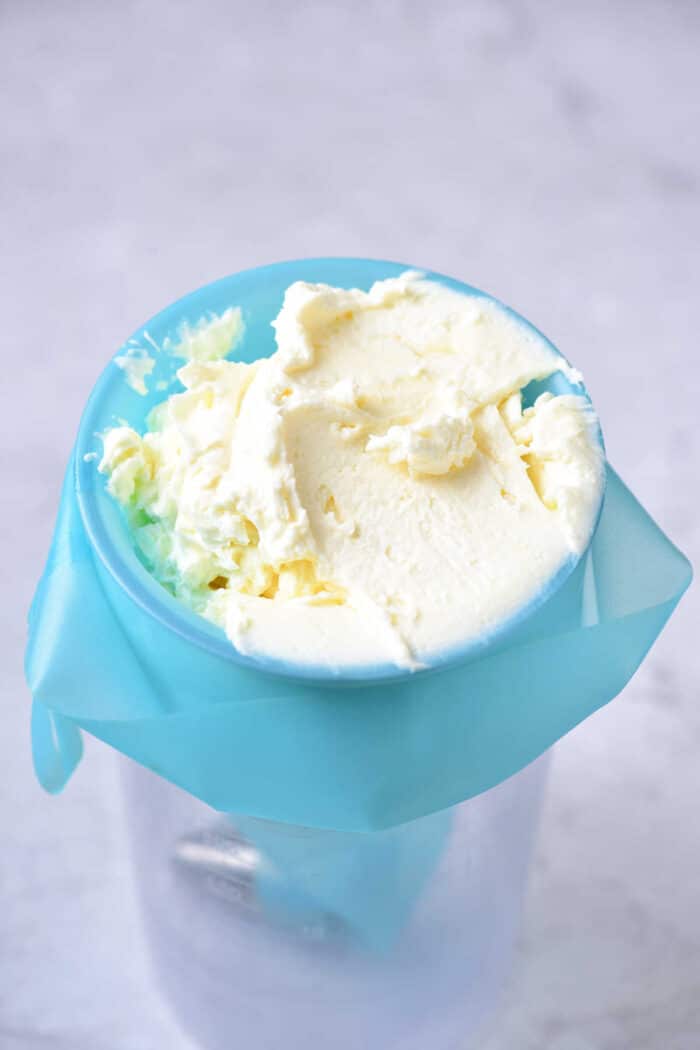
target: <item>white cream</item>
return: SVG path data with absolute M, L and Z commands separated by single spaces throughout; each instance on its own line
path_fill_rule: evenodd
M 136 541 L 156 576 L 193 609 L 222 626 L 238 649 L 309 664 L 341 666 L 392 662 L 409 668 L 427 663 L 442 650 L 484 635 L 532 599 L 565 562 L 586 546 L 602 494 L 603 464 L 593 413 L 584 397 L 543 395 L 523 413 L 519 391 L 531 381 L 569 368 L 540 337 L 488 300 L 461 294 L 412 273 L 375 284 L 369 293 L 300 283 L 290 286 L 276 322 L 277 353 L 250 365 L 220 359 L 240 329 L 240 313 L 233 310 L 188 332 L 189 362 L 177 374 L 185 389 L 154 409 L 145 436 L 123 426 L 106 433 L 100 469 L 109 475 L 110 491 L 130 510 Z

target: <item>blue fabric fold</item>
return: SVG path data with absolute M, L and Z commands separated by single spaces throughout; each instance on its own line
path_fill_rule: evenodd
M 559 591 L 503 641 L 452 666 L 388 683 L 304 683 L 233 662 L 171 630 L 133 599 L 105 568 L 87 537 L 77 501 L 73 469 L 68 471 L 50 556 L 30 612 L 26 673 L 34 701 L 32 728 L 34 761 L 39 780 L 50 791 L 60 790 L 79 762 L 81 728 L 222 811 L 341 831 L 366 831 L 386 828 L 438 811 L 484 791 L 522 768 L 587 716 L 613 698 L 631 678 L 691 580 L 690 564 L 653 522 L 610 467 L 605 504 L 589 553 Z

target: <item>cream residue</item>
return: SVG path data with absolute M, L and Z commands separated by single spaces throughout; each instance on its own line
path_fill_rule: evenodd
M 241 309 L 230 307 L 220 315 L 211 315 L 201 318 L 194 326 L 186 322 L 180 327 L 177 340 L 166 339 L 163 349 L 184 360 L 204 362 L 220 360 L 230 353 L 242 336 L 244 328 Z
M 117 355 L 114 359 L 115 364 L 124 371 L 128 385 L 143 397 L 147 394 L 146 378 L 151 374 L 155 366 L 155 360 L 145 349 L 137 347 L 128 347 L 123 354 Z
M 545 394 L 523 412 L 520 392 L 528 383 L 569 368 L 545 341 L 489 300 L 461 294 L 413 273 L 376 283 L 368 293 L 297 282 L 289 288 L 276 322 L 277 353 L 248 365 L 221 359 L 240 333 L 240 312 L 234 309 L 179 333 L 188 362 L 177 374 L 184 388 L 153 409 L 145 435 L 125 426 L 107 432 L 100 470 L 108 474 L 110 491 L 129 511 L 136 542 L 154 575 L 191 608 L 223 627 L 239 650 L 268 654 L 296 662 L 337 666 L 389 662 L 414 668 L 445 648 L 483 635 L 530 600 L 569 558 L 586 547 L 603 487 L 603 464 L 592 408 L 583 396 Z
M 160 348 L 147 332 L 143 337 L 156 352 L 164 351 L 184 360 L 204 362 L 221 360 L 232 351 L 243 335 L 244 328 L 241 309 L 230 307 L 220 315 L 210 314 L 202 318 L 195 325 L 185 322 L 180 326 L 176 340 L 168 337 Z M 148 394 L 146 380 L 156 367 L 156 360 L 145 348 L 137 344 L 127 344 L 123 353 L 114 357 L 114 363 L 124 371 L 127 384 L 143 397 Z M 155 390 L 164 391 L 171 385 L 163 379 L 155 383 Z

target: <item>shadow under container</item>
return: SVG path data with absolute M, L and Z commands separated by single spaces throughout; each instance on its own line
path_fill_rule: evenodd
M 178 1020 L 205 1050 L 333 1048 L 337 1050 L 444 1050 L 471 1045 L 468 1040 L 493 1009 L 509 970 L 531 849 L 550 752 L 494 788 L 456 806 L 380 832 L 338 832 L 220 814 L 132 761 L 123 760 L 123 778 L 136 879 L 148 941 L 159 984 Z

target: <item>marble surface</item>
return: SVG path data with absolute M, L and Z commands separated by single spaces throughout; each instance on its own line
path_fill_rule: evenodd
M 108 356 L 150 313 L 196 285 L 239 268 L 305 254 L 354 254 L 396 258 L 453 274 L 495 293 L 535 320 L 583 371 L 603 419 L 610 459 L 652 513 L 690 558 L 700 556 L 697 301 L 700 260 L 700 6 L 688 2 L 448 3 L 217 3 L 6 0 L 0 7 L 0 208 L 6 259 L 2 279 L 3 458 L 2 587 L 3 774 L 0 789 L 0 1048 L 11 1050 L 187 1050 L 150 984 L 130 883 L 115 765 L 107 750 L 91 741 L 85 765 L 60 800 L 45 797 L 33 781 L 28 746 L 28 699 L 21 672 L 25 612 L 48 545 L 61 477 L 84 399 Z M 625 694 L 559 744 L 527 902 L 517 968 L 503 1009 L 486 1042 L 490 1050 L 691 1050 L 700 1044 L 699 645 L 697 588 L 692 590 Z

